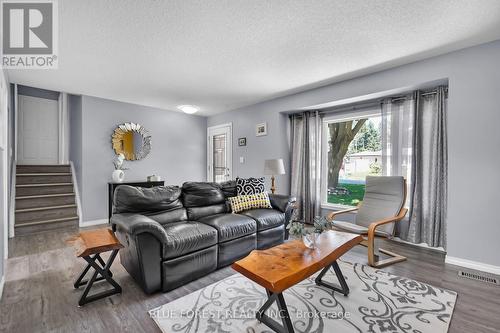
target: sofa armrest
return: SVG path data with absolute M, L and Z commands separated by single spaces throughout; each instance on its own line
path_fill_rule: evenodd
M 293 209 L 293 206 L 296 201 L 296 198 L 291 196 L 276 194 L 269 194 L 269 197 L 272 207 L 284 213 L 288 210 Z
M 296 198 L 292 196 L 283 195 L 275 194 L 269 194 L 269 196 L 272 207 L 280 211 L 285 214 L 285 219 L 284 223 L 285 229 L 285 236 L 284 234 L 285 239 L 289 239 L 289 232 L 287 227 L 291 219 L 296 208 Z
M 167 242 L 167 234 L 164 228 L 159 223 L 144 215 L 139 214 L 127 213 L 122 214 L 114 214 L 110 220 L 113 230 L 114 231 L 123 232 L 132 235 L 137 235 L 141 233 L 148 233 L 154 236 L 159 242 L 163 244 Z
M 124 247 L 119 253 L 121 264 L 145 292 L 149 294 L 162 289 L 162 249 L 167 237 L 165 230 L 159 223 L 144 215 L 131 213 L 124 213 L 122 214 L 114 214 L 111 219 L 112 228 L 115 234 Z

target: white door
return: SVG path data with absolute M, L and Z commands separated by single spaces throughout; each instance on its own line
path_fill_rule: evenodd
M 207 169 L 208 173 L 207 175 L 208 181 L 217 182 L 223 182 L 232 178 L 232 123 L 210 127 L 208 129 L 208 141 L 207 162 L 208 166 Z
M 59 140 L 59 118 L 58 101 L 28 96 L 19 95 L 18 112 L 18 159 L 17 164 L 23 165 L 28 164 L 58 164 Z

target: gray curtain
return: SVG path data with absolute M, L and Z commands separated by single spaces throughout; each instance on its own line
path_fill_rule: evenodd
M 296 217 L 308 223 L 312 223 L 314 217 L 320 214 L 320 209 L 321 195 L 320 190 L 321 186 L 320 181 L 321 172 L 320 168 L 321 164 L 321 130 L 322 126 L 321 117 L 318 112 L 313 111 L 294 115 L 291 116 L 291 140 L 292 144 L 291 165 L 291 194 L 297 197 L 298 209 L 296 212 Z
M 414 112 L 415 102 L 413 93 L 406 96 L 394 99 L 388 98 L 383 100 L 381 109 L 382 113 L 381 129 L 382 139 L 382 158 L 383 174 L 388 176 L 395 175 L 402 176 L 406 179 L 408 188 L 411 188 L 412 182 L 412 172 L 413 155 L 412 157 L 414 134 L 413 136 Z M 406 239 L 409 227 L 409 219 L 407 215 L 404 219 L 395 225 L 395 236 Z M 411 205 L 411 199 L 409 195 L 405 203 L 407 207 Z
M 446 118 L 447 100 L 445 88 L 439 87 L 436 93 L 428 94 L 417 92 L 415 97 L 413 139 L 413 157 L 410 193 L 409 227 L 407 240 L 416 243 L 425 243 L 432 247 L 441 247 L 446 248 L 446 228 L 447 200 L 447 125 Z

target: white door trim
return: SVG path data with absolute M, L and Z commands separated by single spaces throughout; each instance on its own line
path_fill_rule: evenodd
M 9 222 L 9 238 L 13 238 L 15 235 L 15 211 L 16 181 L 16 177 L 17 169 L 16 171 L 18 152 L 18 116 L 18 85 L 14 83 L 14 93 L 12 97 L 13 99 L 14 109 L 12 110 L 14 118 L 14 129 L 13 138 L 14 142 L 13 149 L 14 159 L 12 168 L 11 181 L 11 200 Z
M 221 124 L 208 127 L 207 128 L 207 181 L 213 181 L 211 172 L 212 158 L 213 154 L 211 154 L 211 139 L 210 141 L 211 131 L 219 129 L 229 127 L 228 138 L 227 142 L 228 144 L 226 151 L 227 151 L 227 161 L 229 169 L 229 178 L 232 179 L 233 170 L 232 151 L 232 133 L 233 131 L 232 126 L 232 122 L 228 122 L 230 123 Z
M 1 161 L 2 165 L 1 166 L 2 174 L 0 175 L 2 187 L 2 202 L 0 205 L 2 207 L 0 220 L 4 221 L 2 228 L 3 228 L 3 238 L 4 246 L 3 253 L 4 257 L 2 261 L 5 269 L 5 261 L 8 257 L 8 243 L 9 225 L 8 225 L 10 209 L 9 204 L 9 188 L 8 186 L 10 181 L 9 177 L 10 173 L 8 169 L 9 167 L 9 131 L 9 127 L 10 125 L 8 120 L 9 104 L 9 92 L 8 94 L 9 84 L 4 76 L 4 72 L 0 70 L 0 95 L 1 108 L 0 113 L 2 119 L 0 119 L 0 153 L 2 156 Z M 3 289 L 5 270 L 3 270 L 3 274 L 0 278 L 1 287 L 0 296 Z
M 58 126 L 59 138 L 58 142 L 59 148 L 59 153 L 58 160 L 59 164 L 69 164 L 69 125 L 68 112 L 69 104 L 68 98 L 69 98 L 67 93 L 59 92 L 58 102 L 59 122 Z

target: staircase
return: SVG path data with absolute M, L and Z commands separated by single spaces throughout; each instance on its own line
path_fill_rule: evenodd
M 73 187 L 71 169 L 69 165 L 17 165 L 16 170 L 16 189 L 15 212 L 15 235 L 21 235 L 44 231 L 71 226 L 78 227 L 78 217 L 74 191 Z

